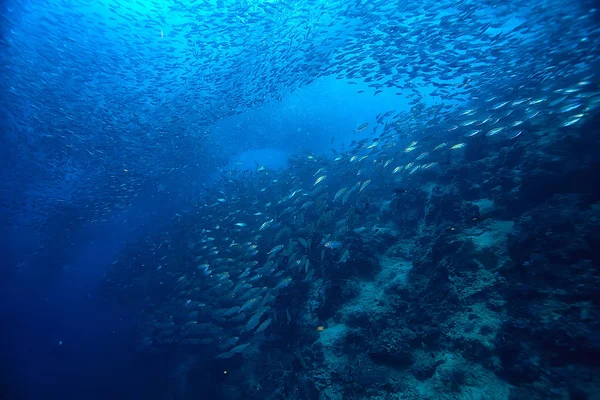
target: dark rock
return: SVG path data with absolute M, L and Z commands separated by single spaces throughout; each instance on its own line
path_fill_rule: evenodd
M 422 362 L 416 363 L 411 367 L 410 371 L 413 376 L 420 381 L 424 381 L 431 378 L 435 372 L 437 367 L 441 362 L 434 362 L 433 359 L 431 363 L 426 363 Z
M 369 357 L 378 364 L 387 365 L 396 368 L 404 368 L 411 365 L 414 361 L 414 357 L 411 349 L 403 338 L 402 331 L 398 331 L 390 329 L 386 329 L 379 335 L 374 343 L 372 343 L 369 349 Z

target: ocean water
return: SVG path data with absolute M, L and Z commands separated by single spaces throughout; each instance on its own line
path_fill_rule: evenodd
M 405 1 L 363 0 L 9 1 L 0 4 L 0 228 L 2 243 L 0 266 L 0 399 L 15 399 L 266 399 L 600 399 L 600 130 L 600 4 L 596 1 Z

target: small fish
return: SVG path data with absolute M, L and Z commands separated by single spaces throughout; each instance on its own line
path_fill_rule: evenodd
M 476 120 L 467 120 L 469 121 L 465 121 L 460 124 L 461 126 L 466 127 L 474 124 L 478 121 Z
M 205 276 L 207 276 L 211 274 L 211 272 L 210 268 L 208 264 L 201 264 L 203 265 L 199 265 L 197 268 L 202 270 Z
M 292 278 L 290 277 L 286 277 L 288 278 L 285 278 L 276 285 L 274 289 L 276 290 L 281 289 L 286 287 L 292 282 Z
M 284 247 L 284 245 L 278 245 L 274 247 L 266 254 L 271 255 L 275 254 L 281 251 Z
M 528 104 L 531 105 L 535 105 L 543 102 L 547 99 L 544 97 L 540 98 L 531 100 Z
M 328 248 L 335 249 L 341 248 L 342 244 L 341 242 L 337 241 L 329 241 L 325 243 L 324 246 Z
M 359 192 L 359 193 L 368 186 L 371 182 L 371 180 L 368 180 L 364 181 L 360 187 Z
M 581 107 L 583 105 L 579 103 L 575 103 L 563 107 L 560 109 L 560 113 L 564 113 L 569 112 Z
M 249 332 L 251 331 L 257 326 L 261 319 L 267 309 L 263 307 L 263 308 L 256 312 L 248 321 L 244 329 L 245 332 Z
M 432 163 L 423 164 L 421 167 L 421 169 L 425 170 L 430 169 L 434 167 L 439 164 L 436 162 L 430 162 Z
M 334 202 L 341 196 L 346 192 L 347 188 L 345 187 L 344 187 L 339 190 L 338 191 L 335 195 L 333 199 L 333 203 Z
M 315 203 L 312 201 L 308 201 L 304 203 L 301 207 L 301 209 L 306 209 L 313 205 Z
M 338 263 L 346 263 L 350 256 L 348 248 L 347 250 L 346 248 L 340 257 L 340 260 L 339 258 Z
M 503 130 L 504 130 L 504 127 L 499 127 L 489 130 L 486 134 L 486 136 L 493 136 L 497 134 Z
M 236 226 L 241 227 L 245 227 L 248 225 L 245 223 L 235 223 Z
M 468 109 L 458 115 L 461 116 L 467 116 L 475 114 L 476 110 L 477 109 Z
M 315 182 L 313 186 L 315 186 L 321 182 L 325 179 L 326 179 L 327 176 L 325 175 L 321 176 L 315 181 Z
M 260 324 L 256 331 L 256 333 L 258 333 L 262 332 L 271 324 L 272 320 L 273 319 L 269 318 L 268 319 L 264 321 L 264 322 Z
M 235 345 L 239 339 L 239 337 L 235 336 L 232 337 L 224 340 L 221 340 L 219 343 L 219 347 L 222 348 L 226 348 Z
M 422 166 L 418 165 L 414 167 L 409 171 L 409 175 L 411 175 L 415 172 L 421 168 L 421 167 Z
M 521 135 L 523 131 L 521 130 L 514 132 L 509 135 L 508 134 L 508 139 L 514 139 Z
M 320 174 L 321 172 L 325 171 L 325 168 L 319 168 L 313 175 L 313 177 Z
M 245 343 L 247 344 L 242 344 L 237 346 L 230 350 L 231 353 L 237 353 L 241 352 L 251 344 L 249 343 Z
M 298 238 L 298 240 L 305 249 L 308 249 L 309 248 L 309 244 L 306 240 L 302 238 Z
M 439 144 L 431 151 L 434 151 L 444 148 L 444 147 L 448 145 L 446 144 L 448 143 L 444 142 Z
M 516 127 L 522 125 L 524 121 L 520 120 L 518 120 L 514 121 L 511 125 L 511 127 Z
M 466 147 L 466 143 L 460 143 L 458 144 L 457 144 L 451 147 L 450 149 L 460 149 Z
M 256 304 L 259 299 L 260 298 L 256 297 L 248 300 L 242 305 L 238 311 L 238 314 L 250 308 L 255 304 Z
M 260 226 L 259 231 L 261 231 L 268 228 L 273 222 L 275 220 L 271 219 L 265 222 Z
M 472 137 L 482 132 L 482 130 L 480 129 L 475 129 L 470 131 L 465 134 L 466 137 Z
M 575 124 L 580 121 L 581 118 L 577 118 L 571 117 L 565 121 L 559 126 L 563 127 L 567 127 Z
M 509 103 L 509 101 L 505 101 L 503 102 L 497 103 L 492 106 L 491 109 L 493 110 L 497 110 L 503 107 Z
M 354 134 L 355 132 L 359 132 L 364 130 L 368 127 L 368 123 L 364 123 L 360 124 L 355 130 L 353 130 Z
M 423 152 L 425 153 L 421 153 L 418 157 L 417 155 L 416 161 L 421 160 L 429 155 L 429 153 L 427 152 Z
M 216 358 L 221 359 L 225 359 L 233 357 L 236 354 L 234 353 L 230 351 L 219 354 L 216 357 Z

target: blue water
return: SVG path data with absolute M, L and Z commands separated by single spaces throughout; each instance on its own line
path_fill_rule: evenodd
M 126 240 L 134 239 L 137 227 L 152 220 L 139 216 L 119 215 L 112 220 L 95 226 L 77 229 L 68 250 L 56 257 L 53 265 L 47 265 L 42 258 L 23 268 L 14 276 L 10 277 L 10 285 L 2 291 L 2 315 L 6 334 L 2 342 L 3 382 L 8 398 L 145 398 L 151 392 L 144 383 L 152 370 L 139 359 L 132 347 L 131 322 L 135 316 L 136 308 L 98 297 L 97 293 L 105 274 L 106 266 L 124 245 Z M 14 243 L 28 243 L 28 237 L 12 233 L 11 238 Z M 49 249 L 50 254 L 61 249 Z M 141 375 L 134 372 L 138 370 L 144 371 Z
M 356 147 L 356 142 L 378 143 L 378 137 L 396 125 L 422 119 L 422 132 L 407 128 L 393 133 L 402 150 L 415 138 L 438 137 L 444 141 L 455 123 L 443 113 L 450 109 L 457 114 L 497 88 L 528 97 L 556 96 L 555 87 L 572 87 L 598 58 L 591 52 L 564 76 L 555 76 L 542 64 L 539 82 L 517 67 L 531 57 L 482 47 L 479 54 L 506 57 L 482 73 L 477 62 L 464 62 L 465 76 L 451 76 L 460 64 L 452 58 L 470 50 L 453 43 L 431 43 L 415 62 L 416 45 L 405 51 L 402 43 L 395 43 L 413 62 L 405 75 L 392 55 L 376 49 L 381 42 L 378 12 L 384 13 L 393 2 L 345 1 L 238 2 L 210 1 L 6 1 L 0 7 L 0 73 L 7 78 L 0 83 L 0 180 L 0 266 L 0 400 L 77 399 L 181 399 L 183 381 L 176 372 L 197 361 L 178 345 L 139 352 L 140 324 L 164 293 L 128 292 L 129 287 L 162 287 L 154 274 L 142 283 L 143 257 L 135 257 L 137 250 L 150 258 L 166 243 L 200 240 L 195 231 L 170 231 L 195 215 L 213 212 L 208 199 L 226 197 L 223 182 L 243 171 L 262 180 L 260 185 L 279 188 L 269 175 L 257 175 L 257 167 L 282 173 L 281 182 L 306 176 L 311 181 L 302 196 L 314 188 L 314 170 L 301 163 L 314 158 L 331 168 L 333 158 Z M 403 189 L 412 177 L 389 181 L 377 187 L 380 171 L 372 177 L 374 194 L 349 208 L 349 219 L 379 200 L 387 206 L 395 188 Z M 224 364 L 213 363 L 209 369 L 196 371 L 197 381 L 188 381 L 189 393 L 217 396 L 207 389 L 223 377 Z M 435 29 L 418 23 L 428 15 L 407 18 L 405 23 L 417 25 L 415 40 L 425 40 L 439 29 L 451 37 L 453 19 L 447 26 L 438 20 L 453 15 L 451 3 L 447 12 L 435 16 Z M 485 34 L 500 35 L 527 23 L 528 9 L 515 5 L 514 14 Z M 299 32 L 290 39 L 298 55 L 276 40 L 274 32 L 264 33 L 261 18 L 278 25 L 278 35 L 293 25 Z M 365 46 L 345 51 L 351 71 L 339 72 L 330 55 L 357 41 Z M 378 94 L 360 72 L 386 75 L 391 83 Z M 314 34 L 311 24 L 295 24 L 294 7 L 310 11 L 298 17 L 328 26 Z M 599 32 L 591 30 L 560 48 L 560 57 Z M 498 6 L 465 16 L 466 20 L 493 19 Z M 123 288 L 107 278 L 109 269 L 125 280 L 131 275 L 130 286 Z M 352 163 L 346 175 L 349 188 L 360 181 Z M 503 69 L 522 72 L 512 87 Z M 551 1 L 547 8 L 562 16 L 564 3 Z M 583 22 L 593 6 L 583 2 L 578 19 Z M 384 161 L 378 153 L 367 162 L 365 170 Z M 442 101 L 436 94 L 439 84 L 452 95 Z M 390 111 L 400 116 L 380 122 L 376 116 Z M 533 24 L 531 28 L 549 29 L 548 37 L 561 43 L 554 30 Z M 528 120 L 530 130 L 539 133 L 542 122 Z M 344 21 L 339 28 L 347 34 L 347 40 L 334 28 L 338 18 Z M 564 115 L 547 106 L 548 119 Z M 402 19 L 391 11 L 385 23 Z M 425 79 L 437 67 L 441 77 Z M 290 192 L 274 194 L 273 204 Z M 246 18 L 252 19 L 253 30 L 246 31 Z M 216 230 L 217 220 L 203 228 Z M 287 363 L 303 364 L 292 357 Z M 343 18 L 334 11 L 344 8 Z M 528 31 L 516 36 L 527 39 Z M 467 86 L 479 82 L 481 88 Z M 477 151 L 470 154 L 478 162 Z

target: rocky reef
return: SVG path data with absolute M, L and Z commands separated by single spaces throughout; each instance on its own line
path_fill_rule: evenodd
M 262 345 L 263 352 L 244 355 L 244 361 L 215 367 L 232 369 L 219 384 L 222 398 L 299 399 L 595 399 L 600 391 L 600 268 L 600 141 L 598 133 L 599 117 L 577 130 L 563 129 L 523 134 L 523 140 L 508 145 L 485 140 L 467 150 L 464 161 L 453 163 L 414 190 L 398 195 L 368 217 L 374 228 L 352 237 L 349 260 L 340 269 L 338 262 L 323 268 L 318 277 L 293 285 L 289 294 L 278 299 L 280 314 L 272 335 Z

